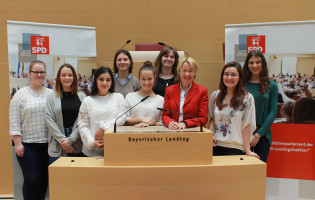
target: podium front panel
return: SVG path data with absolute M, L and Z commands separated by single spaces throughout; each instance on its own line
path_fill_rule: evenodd
M 148 199 L 161 200 L 172 200 L 176 199 L 185 200 L 207 200 L 211 199 L 218 200 L 242 200 L 247 199 L 264 200 L 266 188 L 266 164 L 258 159 L 253 157 L 245 156 L 213 156 L 213 165 L 151 166 L 104 166 L 102 158 L 79 158 L 61 157 L 49 167 L 49 178 L 50 200 L 63 200 L 74 199 L 78 200 L 95 199 L 118 200 L 144 200 Z
M 127 133 L 104 133 L 104 165 L 109 166 L 154 166 L 177 165 L 206 165 L 212 163 L 212 132 L 207 129 L 203 132 L 191 132 L 200 128 L 191 129 L 187 129 L 188 132 L 182 131 L 171 132 L 171 130 L 161 127 L 150 127 L 150 129 L 146 129 L 130 127 L 124 127 L 122 131 L 131 131 Z

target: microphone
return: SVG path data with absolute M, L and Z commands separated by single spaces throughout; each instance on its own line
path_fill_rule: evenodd
M 165 46 L 167 46 L 165 45 L 170 46 L 168 45 L 167 44 L 162 42 L 158 42 L 159 45 Z M 186 57 L 191 57 L 189 55 L 185 50 L 184 53 L 188 56 Z M 174 48 L 178 51 L 182 51 L 178 49 L 176 49 L 178 48 L 172 47 Z
M 126 111 L 118 117 L 116 119 L 114 125 L 114 133 L 116 133 L 116 126 L 117 128 L 116 124 L 117 120 L 122 116 L 128 112 L 136 106 L 150 97 L 149 95 L 141 99 L 141 101 L 136 104 L 132 107 Z
M 203 125 L 201 119 L 199 117 L 190 115 L 183 113 L 181 113 L 169 110 L 162 108 L 156 108 L 161 111 L 165 111 L 178 114 L 181 115 L 190 116 L 188 117 L 198 118 L 200 122 L 200 132 L 203 132 Z
M 166 45 L 166 44 L 162 42 L 158 42 L 159 45 L 164 45 L 162 46 Z
M 125 43 L 118 51 L 122 49 L 124 47 L 131 42 L 131 40 L 127 40 Z

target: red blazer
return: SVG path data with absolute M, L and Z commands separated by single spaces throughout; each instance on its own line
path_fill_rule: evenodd
M 208 120 L 208 90 L 204 87 L 197 84 L 193 82 L 191 87 L 186 97 L 183 107 L 183 113 L 195 116 L 198 116 L 201 120 L 204 127 Z M 171 111 L 180 112 L 180 83 L 167 87 L 166 90 L 164 100 L 164 109 L 171 110 Z M 162 120 L 166 128 L 172 120 L 178 122 L 179 114 L 164 111 L 162 114 Z M 193 118 L 183 115 L 183 121 L 187 122 L 187 127 L 200 126 L 200 122 L 198 118 Z

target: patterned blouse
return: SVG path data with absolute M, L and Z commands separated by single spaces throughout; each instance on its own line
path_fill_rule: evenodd
M 217 141 L 218 146 L 229 148 L 234 148 L 239 149 L 244 151 L 243 142 L 242 131 L 248 124 L 250 127 L 251 136 L 254 131 L 255 131 L 256 127 L 255 109 L 255 105 L 253 96 L 249 93 L 245 96 L 244 101 L 244 105 L 240 106 L 235 110 L 229 105 L 223 103 L 224 107 L 220 110 L 215 104 L 215 100 L 220 91 L 218 90 L 211 94 L 209 104 L 209 112 L 210 116 L 215 122 L 213 133 Z

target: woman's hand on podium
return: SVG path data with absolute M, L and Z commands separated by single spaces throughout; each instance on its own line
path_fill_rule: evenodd
M 260 158 L 255 152 L 250 151 L 246 152 L 247 157 L 248 156 L 251 156 L 255 157 L 259 159 Z
M 183 122 L 182 122 L 178 124 L 178 129 L 185 129 L 186 128 L 186 124 Z
M 171 121 L 168 126 L 169 129 L 174 130 L 179 129 L 179 124 L 175 121 Z
M 150 118 L 144 117 L 143 116 L 140 124 L 143 123 L 145 123 L 149 125 L 150 126 L 154 126 L 156 122 L 156 121 Z
M 142 122 L 138 124 L 133 125 L 135 126 L 133 127 L 139 128 L 151 126 L 147 123 Z

